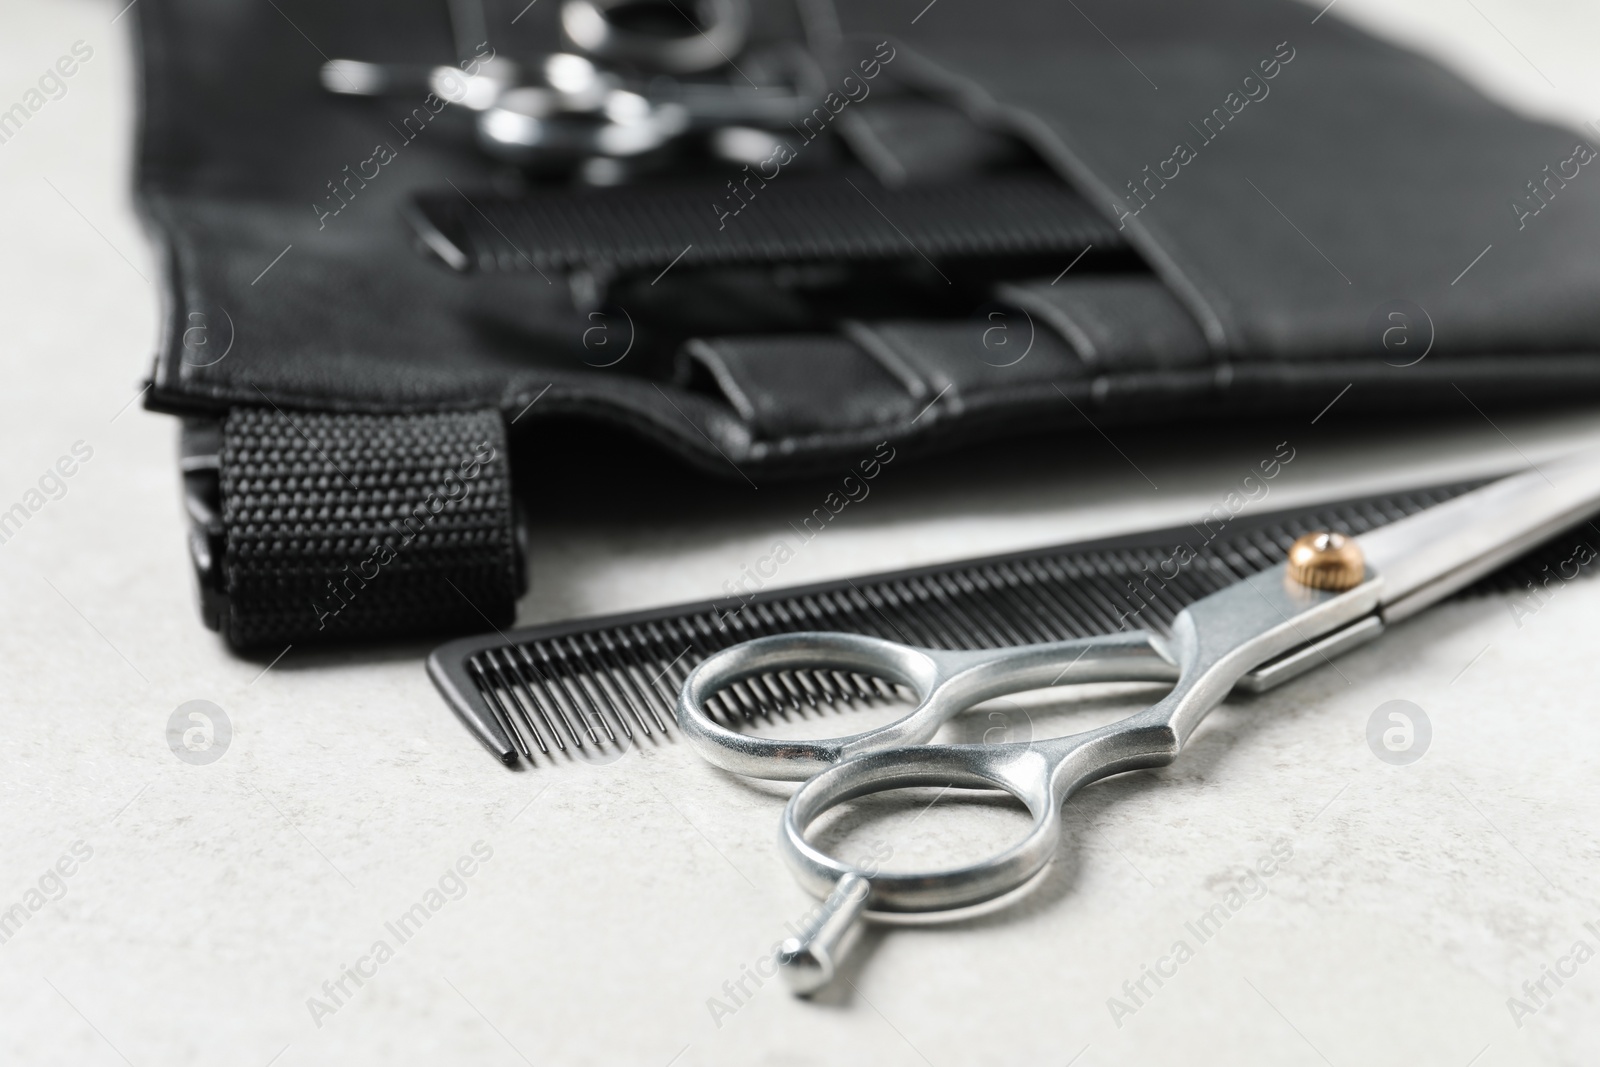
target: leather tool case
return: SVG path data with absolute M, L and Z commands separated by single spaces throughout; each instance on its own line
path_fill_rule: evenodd
M 718 130 L 696 150 L 557 174 L 485 154 L 477 116 L 425 90 L 364 98 L 327 92 L 322 71 L 330 57 L 415 66 L 463 64 L 449 40 L 459 6 L 429 1 L 143 0 L 133 11 L 143 64 L 137 194 L 161 255 L 167 310 L 146 405 L 184 419 L 182 462 L 206 622 L 239 648 L 339 638 L 390 638 L 509 624 L 522 586 L 517 508 L 512 464 L 559 462 L 515 447 L 535 427 L 579 419 L 637 437 L 729 479 L 797 476 L 869 459 L 881 441 L 908 455 L 1002 435 L 1323 408 L 1402 411 L 1543 402 L 1600 392 L 1600 179 L 1593 134 L 1521 119 L 1431 61 L 1372 38 L 1318 8 L 1281 0 L 912 1 L 757 0 L 749 14 L 748 45 L 719 76 L 735 84 L 766 55 L 784 55 L 807 70 L 817 106 L 775 130 Z M 533 58 L 566 50 L 558 0 L 478 6 L 473 55 Z

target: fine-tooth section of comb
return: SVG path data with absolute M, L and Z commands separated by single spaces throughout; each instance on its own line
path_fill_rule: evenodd
M 466 720 L 496 724 L 506 737 L 502 758 L 535 764 L 613 757 L 628 745 L 658 743 L 674 732 L 677 695 L 692 668 L 714 652 L 752 638 L 799 631 L 838 630 L 936 648 L 979 649 L 1058 640 L 1142 627 L 1165 634 L 1178 613 L 1190 603 L 1283 560 L 1296 537 L 1325 528 L 1356 535 L 1426 509 L 1484 483 L 1478 480 L 1255 516 L 1217 516 L 1191 525 L 1068 545 L 614 616 L 578 620 L 457 640 L 433 652 L 428 671 L 447 701 Z M 905 698 L 909 694 L 884 680 L 838 671 L 794 670 L 749 678 L 713 696 L 709 711 L 731 725 L 841 710 Z M 1519 590 L 1573 553 L 1572 536 L 1564 534 L 1457 595 Z

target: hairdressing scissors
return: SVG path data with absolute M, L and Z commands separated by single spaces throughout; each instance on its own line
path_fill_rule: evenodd
M 783 810 L 779 849 L 804 888 L 824 901 L 798 936 L 783 943 L 779 962 L 797 993 L 815 992 L 831 979 L 863 915 L 950 911 L 989 902 L 1026 885 L 1045 868 L 1060 843 L 1062 803 L 1082 786 L 1120 772 L 1170 764 L 1201 721 L 1237 687 L 1261 691 L 1320 665 L 1488 573 L 1600 509 L 1600 449 L 1547 462 L 1354 538 L 1323 531 L 1297 540 L 1286 561 L 1193 603 L 1176 616 L 1169 639 L 1140 630 L 1059 642 L 975 651 L 933 650 L 850 633 L 798 633 L 758 638 L 713 654 L 687 676 L 676 712 L 684 733 L 704 759 L 726 770 L 760 779 L 803 781 Z M 872 873 L 825 853 L 806 839 L 806 831 L 827 809 L 867 794 L 917 786 L 973 788 L 1008 792 L 1032 813 L 1033 827 L 1020 842 L 978 863 L 910 873 Z M 709 718 L 706 700 L 723 688 L 756 675 L 797 669 L 837 670 L 881 678 L 910 688 L 917 706 L 881 728 L 826 740 L 778 740 L 736 732 Z M 1172 681 L 1173 688 L 1157 703 L 1109 725 L 1049 740 L 995 744 L 928 744 L 941 725 L 977 703 L 1007 694 L 1067 684 L 1103 681 Z
M 822 70 L 804 50 L 792 45 L 750 45 L 752 15 L 749 0 L 563 0 L 559 10 L 565 50 L 515 61 L 489 46 L 489 22 L 481 0 L 449 0 L 451 38 L 460 63 L 456 66 L 382 63 L 346 58 L 327 59 L 319 72 L 324 90 L 340 95 L 433 97 L 476 113 L 479 147 L 495 158 L 548 170 L 578 166 L 583 180 L 608 185 L 628 173 L 618 161 L 646 157 L 690 134 L 706 134 L 704 147 L 723 162 L 750 163 L 770 156 L 772 135 L 810 113 L 823 97 Z

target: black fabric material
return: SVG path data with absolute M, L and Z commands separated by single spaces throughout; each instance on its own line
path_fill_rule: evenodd
M 220 467 L 226 609 L 221 628 L 228 641 L 238 649 L 344 637 L 377 638 L 510 625 L 519 590 L 504 432 L 496 412 L 395 416 L 303 414 L 294 417 L 271 408 L 239 408 L 223 421 Z

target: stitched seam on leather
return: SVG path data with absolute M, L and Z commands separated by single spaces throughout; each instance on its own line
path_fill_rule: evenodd
M 1022 386 L 1007 386 L 977 394 L 969 412 L 982 418 L 1005 413 L 1006 407 L 1020 405 L 1029 417 L 1051 406 L 1055 385 L 1079 401 L 1092 399 L 1094 384 L 1085 380 L 1055 379 Z M 871 440 L 906 440 L 919 435 L 926 423 L 917 424 L 914 418 L 847 433 L 819 433 L 787 436 L 760 442 L 772 453 L 798 453 L 814 448 L 825 451 L 841 450 Z M 1230 364 L 1236 383 L 1298 388 L 1295 382 L 1279 377 L 1297 370 L 1315 370 L 1320 376 L 1314 388 L 1345 381 L 1351 371 L 1371 370 L 1368 359 L 1332 361 L 1301 368 L 1279 359 L 1260 359 Z M 1196 368 L 1176 375 L 1184 380 L 1176 384 L 1174 372 L 1143 372 L 1100 376 L 1096 381 L 1106 381 L 1112 386 L 1160 383 L 1188 396 L 1174 396 L 1172 401 L 1192 402 L 1194 391 L 1214 381 L 1214 368 Z M 1450 376 L 1473 367 L 1440 368 L 1439 377 L 1429 380 L 1430 385 L 1447 385 Z M 1551 366 L 1551 375 L 1571 373 L 1569 368 Z M 1378 377 L 1371 373 L 1361 381 L 1369 384 Z M 1600 365 L 1600 352 L 1589 356 Z M 1595 387 L 1600 387 L 1600 372 L 1596 372 Z M 958 425 L 943 432 L 961 432 Z M 1493 357 L 1475 362 L 1494 363 Z
M 151 387 L 155 389 L 166 387 L 185 391 L 191 383 L 186 382 L 181 357 L 184 316 L 182 284 L 186 269 L 183 260 L 185 244 L 182 232 L 173 222 L 166 201 L 151 197 L 145 199 L 145 209 L 153 223 L 152 228 L 161 278 L 157 287 L 161 306 L 161 334 L 153 364 Z

